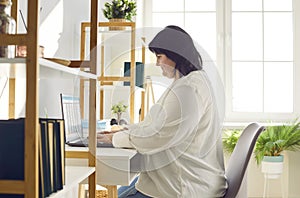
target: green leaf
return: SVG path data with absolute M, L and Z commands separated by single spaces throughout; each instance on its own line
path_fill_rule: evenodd
M 296 120 L 294 121 L 285 125 L 273 126 L 271 126 L 267 127 L 265 131 L 261 133 L 261 134 L 258 138 L 256 144 L 255 151 L 254 151 L 257 164 L 260 164 L 264 156 L 276 156 L 281 155 L 283 151 L 296 151 L 300 150 L 300 127 L 299 129 L 300 123 Z
M 242 131 L 240 130 L 234 129 L 236 130 L 228 130 L 224 131 L 224 136 L 222 140 L 223 144 L 223 148 L 225 152 L 230 153 L 232 153 L 240 136 Z
M 123 102 L 118 102 L 118 103 L 112 106 L 111 108 L 112 112 L 116 114 L 117 113 L 127 112 L 126 111 L 126 110 L 128 107 L 129 106 L 122 103 Z
M 132 0 L 113 0 L 111 3 L 107 2 L 104 5 L 104 9 L 103 7 L 102 11 L 104 15 L 107 19 L 116 18 L 122 18 L 126 19 L 130 21 L 132 20 L 132 17 L 136 15 L 136 1 Z

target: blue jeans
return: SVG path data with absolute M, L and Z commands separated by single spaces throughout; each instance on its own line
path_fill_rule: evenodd
M 137 182 L 138 178 L 137 176 L 132 182 L 130 185 L 131 186 L 121 186 L 118 190 L 118 197 L 121 198 L 150 198 L 149 196 L 145 195 L 138 191 L 137 190 L 135 187 L 135 183 Z

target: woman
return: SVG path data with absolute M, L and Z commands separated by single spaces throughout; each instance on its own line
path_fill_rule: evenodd
M 167 26 L 155 36 L 149 45 L 149 49 L 156 55 L 157 61 L 157 65 L 161 67 L 163 75 L 174 80 L 170 87 L 166 90 L 156 104 L 152 106 L 144 121 L 127 127 L 126 129 L 106 136 L 111 139 L 115 147 L 132 147 L 136 149 L 141 156 L 141 163 L 142 169 L 138 178 L 128 187 L 121 187 L 119 190 L 119 197 L 155 197 L 168 198 L 181 197 L 188 198 L 211 197 L 222 197 L 226 191 L 227 185 L 224 170 L 223 154 L 221 138 L 221 124 L 216 103 L 211 85 L 205 72 L 202 68 L 202 59 L 195 46 L 191 37 L 182 28 L 175 26 Z

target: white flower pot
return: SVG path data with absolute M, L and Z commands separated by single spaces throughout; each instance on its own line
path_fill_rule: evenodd
M 265 156 L 262 162 L 262 165 L 261 170 L 264 174 L 265 178 L 271 179 L 275 179 L 279 178 L 282 173 L 283 169 L 283 157 L 282 155 L 280 156 Z

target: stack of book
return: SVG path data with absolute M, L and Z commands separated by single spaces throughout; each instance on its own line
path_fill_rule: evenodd
M 48 196 L 52 193 L 62 189 L 65 181 L 65 137 L 63 120 L 59 119 L 54 119 L 40 118 L 39 121 L 38 146 L 39 161 L 39 197 L 43 198 Z M 20 118 L 18 119 L 0 120 L 0 180 L 24 180 L 24 148 L 25 150 L 24 144 L 25 118 Z M 0 194 L 0 198 L 8 197 L 11 198 L 20 198 L 25 196 L 23 195 L 10 195 Z

